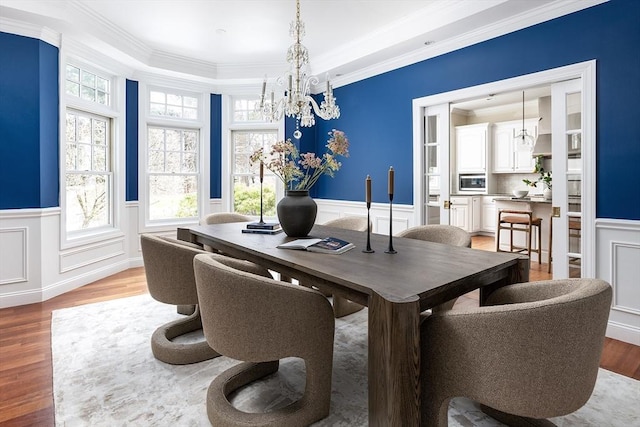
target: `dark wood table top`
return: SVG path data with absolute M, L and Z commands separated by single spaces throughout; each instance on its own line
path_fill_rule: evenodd
M 277 245 L 294 239 L 282 233 L 274 235 L 252 234 L 241 233 L 246 223 L 232 223 L 188 227 L 190 233 L 224 251 L 262 263 L 275 270 L 295 278 L 318 281 L 354 301 L 366 305 L 372 291 L 391 302 L 409 301 L 419 297 L 421 309 L 426 309 L 498 280 L 508 272 L 506 266 L 515 265 L 522 256 L 516 254 L 498 253 L 458 247 L 412 239 L 393 237 L 393 244 L 396 254 L 385 253 L 389 243 L 388 235 L 371 234 L 371 243 L 374 253 L 363 253 L 366 243 L 366 233 L 318 225 L 314 226 L 309 237 L 322 238 L 332 236 L 354 243 L 356 247 L 342 254 L 334 255 L 287 249 L 277 249 Z

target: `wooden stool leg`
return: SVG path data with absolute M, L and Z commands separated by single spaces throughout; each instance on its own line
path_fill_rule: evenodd
M 538 258 L 539 264 L 541 264 L 542 256 L 542 242 L 541 237 L 542 235 L 542 231 L 541 220 L 540 223 L 538 227 L 538 242 L 537 246 L 538 250 Z

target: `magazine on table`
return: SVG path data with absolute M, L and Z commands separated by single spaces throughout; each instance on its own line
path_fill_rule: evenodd
M 290 249 L 305 250 L 313 252 L 332 254 L 341 254 L 355 247 L 355 244 L 333 237 L 329 237 L 322 239 L 318 238 L 298 239 L 278 245 L 277 247 L 283 249 Z

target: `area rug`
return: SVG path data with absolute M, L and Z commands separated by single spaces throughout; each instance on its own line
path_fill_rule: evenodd
M 154 301 L 147 295 L 133 297 L 53 311 L 52 327 L 53 376 L 56 426 L 209 426 L 205 404 L 207 387 L 215 376 L 238 362 L 225 356 L 192 365 L 174 366 L 156 360 L 151 353 L 150 337 L 157 326 L 180 317 L 175 307 Z M 336 326 L 331 409 L 331 415 L 314 425 L 320 426 L 367 426 L 367 313 L 366 309 L 336 321 Z M 605 370 L 601 369 L 593 395 L 585 406 L 573 414 L 551 420 L 558 426 L 640 426 L 640 382 Z M 283 360 L 279 372 L 260 384 L 247 387 L 234 396 L 233 405 L 248 412 L 284 406 L 300 396 L 304 386 L 302 361 L 293 358 Z M 476 403 L 458 397 L 451 402 L 449 413 L 449 426 L 464 427 L 486 427 L 503 425 L 481 412 Z M 193 336 L 186 339 L 197 340 L 203 337 Z

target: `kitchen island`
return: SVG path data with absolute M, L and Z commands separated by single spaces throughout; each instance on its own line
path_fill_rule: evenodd
M 502 209 L 514 210 L 531 211 L 534 217 L 538 217 L 542 219 L 542 229 L 541 233 L 542 237 L 541 247 L 542 259 L 544 263 L 548 262 L 551 213 L 552 200 L 545 200 L 541 198 L 533 197 L 516 198 L 507 196 L 498 196 L 493 199 L 496 205 L 496 214 Z M 500 237 L 501 249 L 508 251 L 510 241 L 509 232 L 506 230 L 501 230 L 502 235 Z M 514 233 L 514 245 L 523 247 L 526 246 L 524 232 Z M 538 247 L 537 236 L 536 232 L 532 237 L 532 247 Z M 532 253 L 532 257 L 531 262 L 538 262 L 538 254 Z M 496 243 L 497 241 L 497 232 L 496 234 Z

